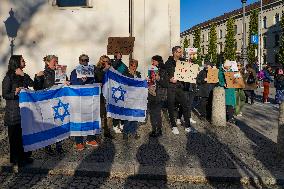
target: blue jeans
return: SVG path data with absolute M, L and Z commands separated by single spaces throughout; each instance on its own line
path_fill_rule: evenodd
M 135 134 L 137 130 L 138 126 L 138 122 L 136 121 L 126 121 L 124 122 L 123 133 L 128 134 Z

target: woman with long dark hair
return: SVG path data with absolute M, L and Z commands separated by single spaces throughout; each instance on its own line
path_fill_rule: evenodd
M 31 153 L 29 152 L 24 152 L 22 140 L 21 118 L 20 114 L 19 99 L 19 94 L 22 88 L 33 87 L 33 80 L 26 74 L 22 71 L 25 67 L 25 61 L 21 55 L 12 55 L 9 61 L 8 70 L 2 82 L 2 95 L 6 102 L 4 122 L 4 125 L 8 126 L 8 133 L 10 148 L 10 162 L 14 164 L 18 164 L 20 166 L 34 162 L 30 157 Z

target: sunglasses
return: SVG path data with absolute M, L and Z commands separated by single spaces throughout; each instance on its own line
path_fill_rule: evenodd
M 89 59 L 81 59 L 82 62 L 89 62 Z

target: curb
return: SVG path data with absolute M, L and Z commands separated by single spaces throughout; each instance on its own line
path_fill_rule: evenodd
M 0 161 L 0 172 L 19 173 L 29 173 L 38 174 L 55 175 L 78 176 L 104 177 L 124 179 L 166 180 L 169 182 L 186 182 L 198 184 L 204 184 L 212 182 L 222 182 L 239 183 L 244 185 L 248 185 L 252 184 L 262 186 L 284 185 L 284 172 L 274 172 L 273 176 L 265 174 L 254 175 L 243 169 L 227 169 L 205 168 L 205 169 L 186 167 L 174 167 L 152 166 L 144 166 L 137 163 L 122 164 L 114 163 L 90 163 L 84 162 L 80 164 L 80 162 L 61 162 L 57 163 L 53 161 L 35 160 L 33 164 L 20 168 L 11 165 L 8 159 L 1 158 Z

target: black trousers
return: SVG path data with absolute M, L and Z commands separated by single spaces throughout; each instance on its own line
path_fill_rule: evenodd
M 186 103 L 188 107 L 188 109 L 189 115 L 188 113 L 189 118 L 191 118 L 191 114 L 193 107 L 193 103 L 196 93 L 192 91 L 193 92 L 184 91 L 186 99 Z M 179 120 L 181 118 L 183 114 L 182 109 L 180 104 L 177 106 L 179 107 L 178 110 L 178 116 Z
M 149 110 L 150 120 L 152 127 L 152 131 L 161 131 L 162 127 L 162 118 L 161 116 L 162 104 L 163 106 L 162 102 L 157 99 L 158 98 L 151 95 L 149 95 L 148 100 L 148 104 Z
M 229 121 L 233 119 L 235 110 L 234 111 L 234 107 L 230 105 L 226 105 L 226 120 Z
M 176 127 L 175 111 L 176 105 L 177 104 L 179 104 L 181 108 L 185 123 L 185 127 L 190 127 L 189 114 L 188 101 L 187 92 L 183 91 L 183 89 L 179 88 L 168 88 L 168 110 L 171 126 L 172 127 Z
M 248 103 L 248 99 L 250 98 L 251 99 L 251 103 L 255 102 L 254 101 L 255 94 L 254 90 L 244 90 L 244 91 L 246 98 L 246 103 Z
M 31 152 L 24 152 L 23 144 L 22 139 L 22 132 L 21 125 L 19 124 L 15 125 L 8 125 L 8 135 L 10 147 L 10 162 L 13 163 L 17 163 L 22 161 L 31 156 Z

